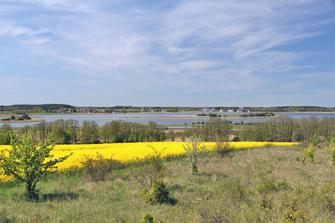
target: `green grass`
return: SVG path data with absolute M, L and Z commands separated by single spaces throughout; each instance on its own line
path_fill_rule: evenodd
M 266 148 L 247 151 L 238 151 L 230 153 L 225 158 L 213 153 L 204 155 L 199 161 L 199 175 L 192 175 L 189 165 L 184 158 L 164 160 L 170 174 L 164 179 L 171 193 L 179 202 L 175 205 L 151 205 L 145 201 L 139 185 L 132 175 L 135 169 L 144 169 L 144 165 L 130 165 L 129 167 L 116 170 L 103 181 L 94 183 L 90 181 L 88 176 L 80 172 L 65 173 L 47 177 L 38 185 L 45 200 L 35 203 L 25 201 L 22 197 L 24 186 L 18 182 L 0 186 L 0 214 L 18 222 L 144 222 L 144 217 L 147 213 L 153 216 L 155 222 L 274 222 L 335 222 L 335 167 L 331 162 L 329 154 L 319 149 L 313 163 L 304 163 L 298 160 L 303 154 L 303 148 Z

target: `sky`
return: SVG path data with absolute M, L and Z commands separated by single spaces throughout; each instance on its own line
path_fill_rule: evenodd
M 21 104 L 63 103 L 75 105 L 109 106 L 120 105 L 149 106 L 259 106 L 304 105 L 335 106 L 335 0 L 329 0 L 132 0 L 0 0 L 0 105 Z

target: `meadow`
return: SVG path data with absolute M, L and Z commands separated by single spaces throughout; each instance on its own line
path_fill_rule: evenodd
M 185 154 L 184 145 L 189 143 L 181 142 L 139 142 L 137 143 L 120 143 L 98 144 L 55 145 L 52 155 L 56 158 L 71 154 L 72 154 L 68 159 L 63 162 L 58 164 L 57 167 L 60 170 L 64 170 L 81 167 L 86 159 L 93 158 L 93 159 L 101 156 L 106 159 L 112 159 L 123 162 L 129 162 L 141 160 L 156 154 L 159 154 L 162 158 L 172 156 Z M 297 145 L 299 143 L 291 142 L 230 142 L 229 144 L 231 148 L 238 150 L 239 149 L 246 149 L 263 147 L 267 146 L 282 147 Z M 209 151 L 213 150 L 215 146 L 215 142 L 205 142 L 201 143 L 203 151 Z M 0 152 L 12 148 L 8 145 L 0 145 Z M 0 180 L 4 181 L 9 179 L 8 177 L 0 175 Z
M 112 222 L 144 222 L 144 216 L 149 214 L 154 218 L 154 222 L 193 222 L 197 223 L 218 222 L 315 222 L 330 223 L 335 221 L 335 167 L 331 162 L 327 153 L 322 149 L 317 149 L 314 163 L 304 163 L 299 159 L 302 155 L 304 148 L 300 145 L 286 147 L 269 147 L 250 149 L 236 149 L 224 157 L 215 152 L 205 153 L 199 159 L 199 173 L 195 175 L 191 173 L 188 161 L 183 156 L 163 160 L 164 165 L 169 172 L 164 179 L 172 195 L 178 202 L 174 205 L 152 205 L 146 202 L 142 193 L 142 188 L 136 179 L 135 174 L 149 174 L 148 164 L 144 162 L 139 165 L 131 165 L 125 168 L 118 168 L 110 172 L 104 181 L 92 182 L 86 173 L 78 171 L 70 171 L 48 176 L 40 182 L 39 187 L 45 199 L 38 202 L 29 202 L 22 198 L 24 188 L 22 183 L 14 182 L 0 184 L 0 217 L 8 222 Z M 67 152 L 77 147 L 67 146 L 58 146 L 56 150 L 62 149 Z M 147 146 L 152 144 L 144 143 L 139 143 L 145 151 L 151 151 Z M 176 152 L 180 151 L 182 144 L 174 144 Z M 126 149 L 128 145 L 120 144 L 118 148 L 124 148 L 129 152 L 132 148 Z M 83 145 L 82 152 L 88 147 L 94 147 L 94 145 Z M 119 145 L 105 145 L 105 149 L 111 146 Z M 153 144 L 156 148 L 160 144 Z

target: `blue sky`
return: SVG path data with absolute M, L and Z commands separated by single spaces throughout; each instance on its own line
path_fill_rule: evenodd
M 333 0 L 256 0 L 94 0 L 0 0 L 0 104 L 33 103 L 66 103 L 76 105 L 149 105 L 172 106 L 176 105 L 197 106 L 231 106 L 315 105 L 328 106 L 335 106 L 335 5 Z

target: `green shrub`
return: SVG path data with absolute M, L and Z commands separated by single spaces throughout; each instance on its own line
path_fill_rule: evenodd
M 221 193 L 222 197 L 225 197 L 225 200 L 229 200 L 229 202 L 236 204 L 240 202 L 246 202 L 249 198 L 249 192 L 246 186 L 242 183 L 240 179 L 234 179 L 226 177 L 223 181 L 220 188 L 220 195 Z
M 331 156 L 331 160 L 334 166 L 335 164 L 335 138 L 333 138 L 328 142 L 327 146 L 327 150 L 330 154 Z
M 320 144 L 321 140 L 320 136 L 319 136 L 315 134 L 316 135 L 312 135 L 309 139 L 309 143 L 314 147 L 316 147 Z
M 154 223 L 154 219 L 150 214 L 146 214 L 144 217 L 144 223 Z
M 155 148 L 151 147 L 154 151 L 153 155 L 151 155 L 145 158 L 145 161 L 142 167 L 137 167 L 133 169 L 132 174 L 133 178 L 137 181 L 142 188 L 146 191 L 150 190 L 153 186 L 155 182 L 163 181 L 164 177 L 168 174 L 168 171 L 161 157 L 162 152 L 155 149 Z
M 93 182 L 104 181 L 109 174 L 120 165 L 120 162 L 111 158 L 109 159 L 104 158 L 101 154 L 97 154 L 97 158 L 90 158 L 92 157 L 87 158 L 82 162 L 83 166 L 84 173 L 88 175 Z
M 52 144 L 47 143 L 43 144 L 36 144 L 33 139 L 33 135 L 31 131 L 27 131 L 20 139 L 11 139 L 11 145 L 12 149 L 6 152 L 8 153 L 3 152 L 0 156 L 0 169 L 2 169 L 2 174 L 13 177 L 18 180 L 24 182 L 26 187 L 26 196 L 27 200 L 31 200 L 35 201 L 38 200 L 39 196 L 37 188 L 37 184 L 40 179 L 47 174 L 55 171 L 56 169 L 55 165 L 63 161 L 68 158 L 71 154 L 57 159 L 53 159 L 51 152 L 54 148 Z
M 16 221 L 12 219 L 7 216 L 5 212 L 1 211 L 0 212 L 0 223 L 13 223 Z
M 314 162 L 315 158 L 316 149 L 315 148 L 313 145 L 312 145 L 308 146 L 308 147 L 304 149 L 303 154 L 303 162 Z
M 185 144 L 184 147 L 185 152 L 187 159 L 189 162 L 191 166 L 192 174 L 197 174 L 198 172 L 198 159 L 200 155 L 204 149 L 200 142 L 200 139 L 193 135 L 191 144 Z
M 171 197 L 170 193 L 164 182 L 155 182 L 155 184 L 154 184 L 151 192 L 149 193 L 148 198 L 148 202 L 151 204 L 169 204 L 173 205 L 177 202 L 176 201 L 175 199 Z
M 285 190 L 289 188 L 288 184 L 286 180 L 282 180 L 274 177 L 274 176 L 267 177 L 263 176 L 265 177 L 261 177 L 261 182 L 256 185 L 256 190 L 260 193 L 262 193 L 266 194 L 269 192 L 273 192 L 281 190 Z
M 215 150 L 218 155 L 222 157 L 224 157 L 228 155 L 233 151 L 233 148 L 229 142 L 216 142 L 215 146 Z

